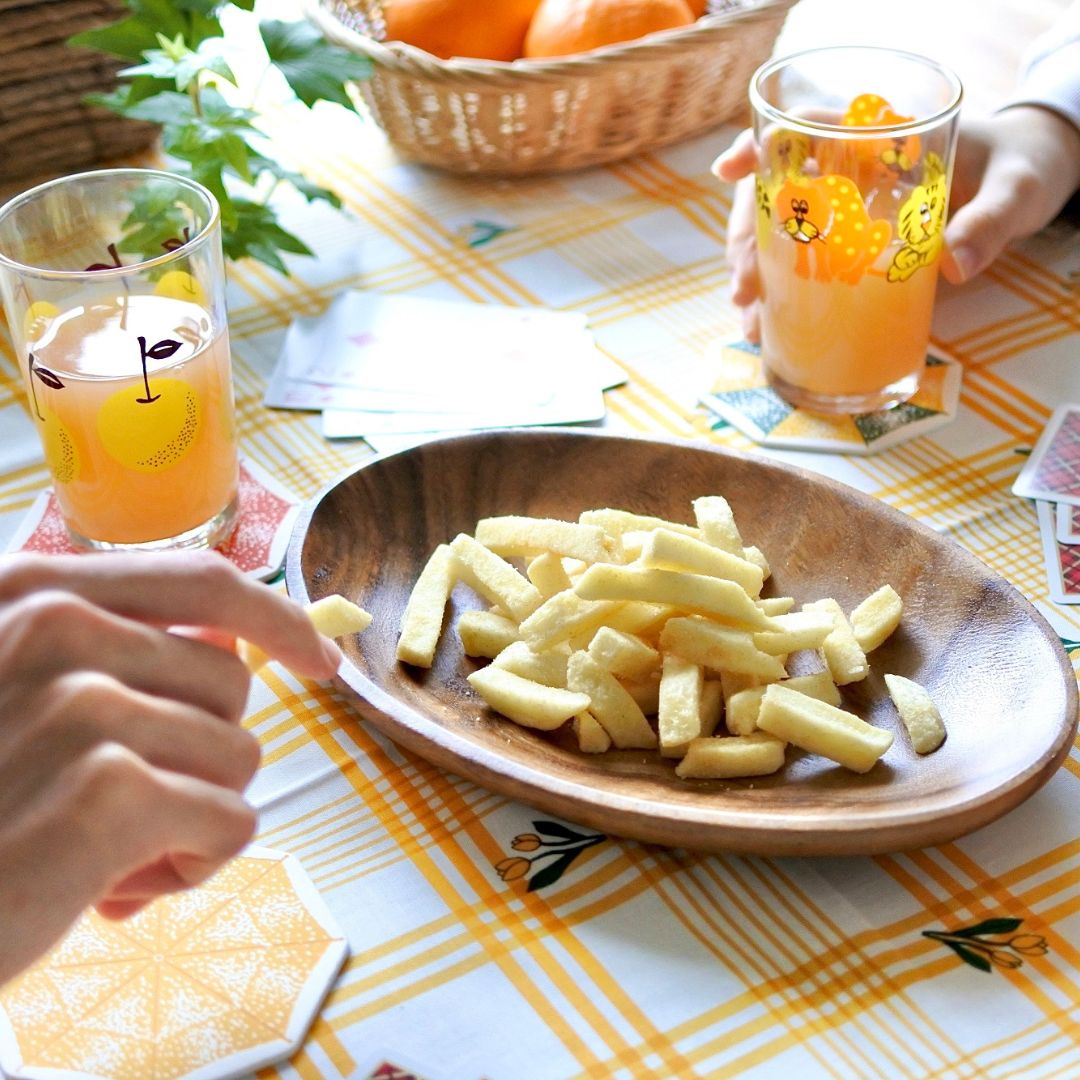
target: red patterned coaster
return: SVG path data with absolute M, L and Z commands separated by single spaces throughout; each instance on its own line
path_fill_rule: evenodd
M 217 550 L 244 572 L 260 579 L 270 578 L 280 572 L 294 521 L 299 511 L 298 500 L 264 471 L 248 459 L 241 459 L 239 473 L 239 509 L 238 523 L 232 534 Z M 7 547 L 7 552 L 30 551 L 51 554 L 78 553 L 69 538 L 54 494 L 50 488 L 40 494 Z

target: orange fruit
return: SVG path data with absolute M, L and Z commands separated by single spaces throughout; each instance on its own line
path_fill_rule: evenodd
M 629 41 L 653 32 L 692 24 L 694 19 L 686 0 L 541 0 L 525 38 L 524 55 L 533 58 L 570 55 L 607 45 Z
M 708 0 L 686 0 L 694 20 L 702 17 L 706 12 Z
M 525 35 L 540 0 L 499 0 L 495 3 L 485 0 L 386 0 L 383 4 L 387 39 L 404 42 L 444 59 L 454 56 L 508 61 L 521 57 Z

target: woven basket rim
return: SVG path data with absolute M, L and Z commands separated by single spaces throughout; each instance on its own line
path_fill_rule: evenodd
M 798 0 L 740 0 L 739 6 L 727 11 L 704 15 L 691 25 L 657 32 L 624 44 L 611 45 L 586 53 L 564 58 L 497 61 L 467 58 L 440 59 L 418 48 L 399 42 L 381 42 L 346 25 L 327 7 L 328 0 L 302 0 L 306 16 L 330 38 L 386 68 L 405 74 L 451 80 L 476 79 L 485 81 L 548 82 L 563 80 L 568 76 L 605 76 L 617 65 L 653 62 L 684 52 L 689 47 L 706 47 L 712 42 L 729 38 L 744 25 L 783 17 Z

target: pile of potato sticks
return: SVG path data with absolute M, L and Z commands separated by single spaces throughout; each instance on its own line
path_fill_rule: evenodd
M 658 749 L 662 757 L 677 759 L 676 775 L 686 778 L 733 778 L 765 775 L 782 769 L 789 744 L 823 756 L 859 773 L 869 771 L 894 742 L 892 734 L 843 709 L 839 687 L 867 678 L 868 656 L 896 629 L 902 616 L 903 602 L 891 585 L 883 585 L 847 614 L 828 596 L 797 606 L 793 597 L 761 598 L 770 567 L 760 549 L 745 545 L 727 500 L 714 494 L 692 501 L 695 526 L 617 509 L 586 510 L 576 522 L 519 516 L 490 517 L 434 550 L 415 584 L 402 618 L 396 658 L 403 663 L 432 667 L 451 591 L 462 582 L 490 603 L 490 609 L 463 612 L 457 628 L 465 654 L 492 660 L 467 680 L 489 706 L 520 725 L 549 732 L 571 722 L 580 750 L 590 754 L 615 749 Z M 886 685 L 917 753 L 930 753 L 945 739 L 944 722 L 926 690 L 908 678 L 886 673 Z M 790 653 L 814 649 L 821 658 L 820 673 L 789 678 L 786 666 Z

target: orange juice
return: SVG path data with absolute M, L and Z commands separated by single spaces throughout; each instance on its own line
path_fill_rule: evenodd
M 238 478 L 237 451 L 227 332 L 197 303 L 167 295 L 122 295 L 104 300 L 101 295 L 57 314 L 45 313 L 29 338 L 24 370 L 33 418 L 39 429 L 61 510 L 74 535 L 107 544 L 147 544 L 159 539 L 182 537 L 219 517 L 226 525 L 234 513 Z
M 776 234 L 758 252 L 763 299 L 761 325 L 762 355 L 770 375 L 796 391 L 836 398 L 873 396 L 884 388 L 920 376 L 925 362 L 937 277 L 937 264 L 925 266 L 905 280 L 888 281 L 885 270 L 899 245 L 886 249 L 887 255 L 853 284 L 837 278 L 826 281 L 796 274 L 797 245 Z

